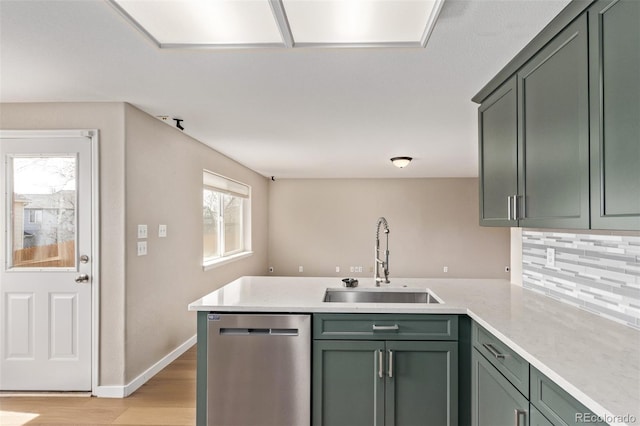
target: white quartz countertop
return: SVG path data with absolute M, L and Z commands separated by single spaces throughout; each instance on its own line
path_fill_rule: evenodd
M 612 424 L 640 425 L 640 331 L 625 326 L 514 285 L 505 280 L 489 279 L 448 279 L 394 278 L 388 288 L 429 288 L 444 304 L 336 303 L 323 302 L 325 289 L 342 287 L 339 277 L 270 277 L 242 277 L 190 304 L 188 310 L 197 311 L 238 312 L 284 312 L 399 313 L 437 313 L 466 314 L 488 330 L 591 410 Z M 372 278 L 359 278 L 359 288 L 375 286 Z

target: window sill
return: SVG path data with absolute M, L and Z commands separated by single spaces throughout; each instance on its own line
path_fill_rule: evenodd
M 203 270 L 207 271 L 241 259 L 247 258 L 253 255 L 253 251 L 247 251 L 239 253 L 229 256 L 220 258 L 203 263 Z

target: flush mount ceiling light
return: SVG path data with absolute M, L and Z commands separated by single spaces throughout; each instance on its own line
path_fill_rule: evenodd
M 425 47 L 442 6 L 444 0 L 169 0 L 159 1 L 137 0 L 108 0 L 112 5 L 136 27 L 161 48 L 282 47 Z
M 403 168 L 407 166 L 412 161 L 412 157 L 402 156 L 404 157 L 394 157 L 389 160 L 393 163 L 394 167 L 395 166 L 399 168 Z

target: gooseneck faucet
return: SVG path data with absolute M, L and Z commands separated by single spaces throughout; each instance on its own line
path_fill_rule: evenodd
M 376 231 L 375 254 L 374 258 L 375 260 L 374 278 L 376 286 L 380 286 L 380 282 L 389 283 L 389 245 L 388 246 L 389 227 L 386 218 L 380 217 L 377 222 Z M 385 261 L 379 258 L 380 252 L 380 229 L 383 225 L 383 231 L 386 235 Z M 381 278 L 379 268 L 381 265 L 383 269 L 384 278 Z

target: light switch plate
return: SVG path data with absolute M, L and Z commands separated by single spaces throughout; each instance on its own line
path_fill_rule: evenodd
M 139 224 L 138 227 L 137 232 L 138 239 L 147 238 L 147 225 L 145 224 Z
M 160 224 L 158 228 L 158 237 L 163 238 L 167 236 L 167 225 L 163 224 Z
M 147 255 L 147 242 L 145 241 L 139 241 L 141 242 L 137 242 L 137 254 L 138 256 L 142 256 Z

